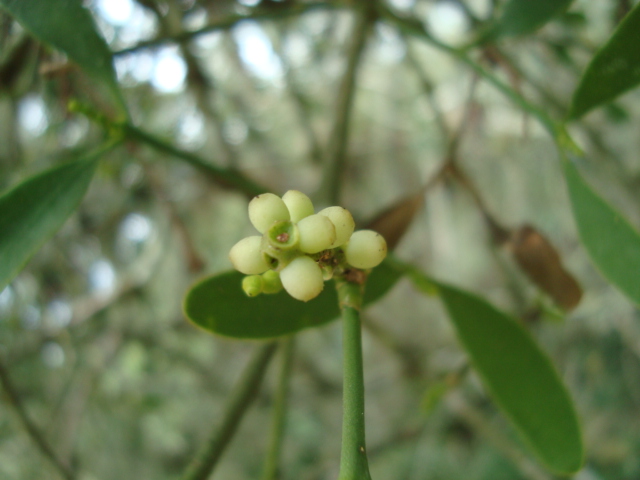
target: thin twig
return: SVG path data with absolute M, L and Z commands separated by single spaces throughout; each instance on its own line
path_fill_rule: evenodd
M 381 3 L 376 3 L 379 16 L 406 34 L 419 38 L 440 50 L 450 55 L 465 64 L 504 95 L 522 110 L 529 113 L 540 122 L 549 133 L 554 141 L 559 144 L 568 140 L 567 135 L 561 124 L 555 121 L 542 109 L 528 101 L 516 91 L 467 55 L 466 50 L 456 48 L 441 42 L 429 34 L 418 20 L 397 15 Z
M 17 391 L 2 360 L 0 358 L 0 382 L 2 385 L 9 403 L 16 413 L 22 425 L 35 445 L 40 451 L 51 463 L 59 474 L 66 480 L 73 480 L 76 478 L 75 474 L 68 466 L 63 463 L 54 451 L 49 443 L 44 437 L 41 431 L 29 417 Z
M 222 424 L 216 429 L 205 443 L 187 468 L 182 478 L 184 480 L 208 480 L 224 450 L 228 446 L 248 408 L 257 395 L 261 383 L 269 363 L 276 349 L 277 342 L 270 342 L 258 348 L 243 373 L 235 389 L 231 394 L 223 416 Z
M 141 164 L 148 182 L 150 188 L 157 198 L 161 206 L 164 210 L 181 242 L 190 273 L 196 273 L 201 272 L 205 265 L 205 261 L 198 252 L 193 239 L 175 204 L 169 197 L 156 172 L 148 162 L 143 160 Z
M 210 32 L 230 29 L 239 23 L 246 20 L 260 21 L 265 20 L 275 20 L 292 16 L 300 15 L 313 10 L 322 9 L 331 9 L 344 8 L 345 5 L 337 2 L 329 1 L 318 1 L 320 2 L 302 3 L 295 3 L 291 7 L 274 10 L 258 10 L 247 15 L 230 15 L 223 19 L 216 21 L 197 30 L 182 32 L 177 34 L 140 42 L 134 46 L 122 49 L 114 53 L 116 56 L 128 54 L 142 49 L 151 48 L 156 48 L 171 43 L 180 43 Z
M 280 459 L 286 422 L 286 415 L 288 404 L 288 395 L 291 376 L 293 354 L 294 350 L 294 337 L 290 336 L 281 341 L 282 360 L 275 401 L 273 407 L 273 414 L 270 435 L 269 434 L 270 441 L 262 475 L 262 480 L 276 480 L 279 478 L 278 473 L 280 469 Z
M 347 66 L 339 86 L 331 132 L 329 138 L 325 155 L 325 168 L 321 193 L 329 204 L 338 205 L 339 201 L 342 179 L 344 174 L 352 108 L 354 101 L 354 95 L 356 83 L 356 77 L 368 35 L 376 19 L 369 8 L 356 13 L 355 23 L 347 53 Z

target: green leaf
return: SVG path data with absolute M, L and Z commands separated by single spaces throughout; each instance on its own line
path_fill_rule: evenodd
M 568 115 L 569 119 L 577 119 L 592 109 L 612 100 L 621 94 L 637 86 L 640 82 L 640 4 L 637 4 L 620 23 L 613 34 L 604 46 L 597 52 L 585 71 L 573 96 L 570 110 Z
M 87 9 L 83 7 L 80 0 L 0 0 L 0 6 L 4 7 L 21 25 L 41 41 L 61 50 L 87 73 L 104 84 L 125 114 L 126 107 L 118 85 L 110 51 L 102 37 L 98 34 L 91 15 Z
M 187 292 L 184 303 L 184 310 L 186 317 L 198 326 L 209 332 L 225 336 L 244 339 L 260 339 L 276 337 L 291 334 L 306 328 L 317 327 L 339 317 L 338 297 L 332 282 L 327 282 L 323 291 L 318 297 L 306 303 L 294 299 L 283 291 L 277 294 L 259 296 L 251 298 L 247 297 L 242 290 L 241 285 L 243 274 L 234 271 L 206 278 L 195 285 Z M 373 302 L 381 297 L 395 284 L 402 274 L 384 263 L 372 270 L 367 280 L 364 301 L 365 305 Z
M 29 178 L 1 196 L 0 197 L 0 291 L 4 288 L 17 274 L 32 255 L 54 234 L 77 207 L 87 189 L 95 170 L 97 163 L 95 157 L 85 159 L 56 167 Z
M 496 402 L 518 430 L 526 443 L 543 464 L 556 473 L 567 474 L 575 472 L 580 469 L 583 462 L 583 449 L 579 424 L 572 402 L 551 361 L 537 345 L 529 334 L 519 323 L 484 300 L 454 287 L 438 283 L 441 297 L 456 328 L 459 338 L 481 378 Z
M 494 32 L 498 37 L 526 35 L 532 33 L 553 18 L 564 12 L 568 7 L 572 0 L 510 0 L 504 7 L 502 14 L 497 23 Z
M 567 183 L 574 216 L 581 240 L 594 263 L 608 280 L 615 285 L 635 303 L 640 306 L 640 235 L 626 220 L 597 194 L 589 186 L 584 180 L 571 160 L 563 160 L 565 179 Z

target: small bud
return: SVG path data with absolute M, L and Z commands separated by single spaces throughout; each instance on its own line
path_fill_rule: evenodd
M 243 239 L 236 243 L 231 249 L 229 253 L 229 258 L 235 269 L 247 275 L 260 274 L 268 270 L 269 266 L 263 257 L 261 250 L 262 236 L 251 236 Z
M 263 277 L 259 275 L 250 275 L 243 278 L 242 287 L 247 296 L 252 297 L 256 296 L 263 292 L 264 283 L 263 281 Z
M 274 222 L 288 220 L 290 219 L 289 211 L 281 198 L 276 195 L 269 193 L 264 193 L 253 198 L 249 203 L 248 210 L 250 220 L 254 227 L 261 233 L 265 233 L 271 226 Z
M 306 217 L 297 224 L 300 236 L 299 247 L 302 252 L 309 253 L 316 253 L 330 248 L 336 239 L 336 230 L 333 224 L 329 218 L 322 215 L 317 214 Z
M 263 293 L 268 294 L 273 294 L 277 293 L 281 291 L 283 287 L 280 277 L 279 273 L 272 270 L 269 270 L 262 275 L 263 285 Z
M 291 221 L 295 223 L 299 222 L 302 219 L 314 214 L 314 208 L 312 203 L 308 196 L 301 192 L 296 190 L 289 190 L 283 195 L 282 199 L 289 211 L 291 217 Z
M 302 256 L 295 259 L 281 271 L 280 276 L 284 289 L 294 298 L 305 302 L 318 296 L 321 292 L 324 286 L 323 275 L 321 270 L 314 260 L 307 256 Z
M 355 222 L 350 212 L 345 208 L 338 206 L 332 206 L 322 210 L 317 214 L 325 216 L 333 223 L 336 231 L 336 239 L 330 248 L 334 248 L 340 246 L 348 242 L 355 228 Z
M 329 265 L 324 265 L 320 267 L 322 272 L 323 278 L 324 281 L 328 281 L 332 279 L 334 274 L 334 267 Z
M 361 269 L 370 269 L 380 264 L 384 259 L 387 253 L 387 247 L 385 239 L 379 234 L 371 230 L 361 230 L 353 233 L 350 240 L 344 248 L 345 256 L 348 263 L 354 267 Z

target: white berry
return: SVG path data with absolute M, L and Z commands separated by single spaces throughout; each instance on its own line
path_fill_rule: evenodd
M 320 294 L 324 286 L 323 275 L 321 269 L 314 260 L 307 256 L 300 256 L 289 263 L 280 273 L 280 279 L 285 290 L 294 298 L 305 302 L 314 298 Z
M 262 236 L 251 236 L 243 239 L 236 243 L 231 249 L 229 253 L 229 258 L 235 269 L 247 275 L 261 274 L 270 268 L 266 262 L 261 251 Z
M 308 196 L 301 192 L 296 190 L 289 190 L 283 195 L 282 199 L 289 211 L 292 222 L 296 223 L 304 218 L 314 214 L 314 208 L 312 203 Z
M 281 198 L 274 194 L 270 193 L 264 193 L 253 198 L 249 203 L 248 210 L 250 220 L 254 227 L 261 233 L 265 233 L 273 223 L 277 221 L 290 220 L 289 210 Z
M 376 232 L 371 230 L 361 230 L 354 233 L 348 243 L 344 248 L 345 256 L 348 263 L 354 267 L 362 269 L 368 269 L 373 268 L 381 263 L 384 259 L 387 253 L 387 247 L 386 242 L 382 236 Z
M 329 218 L 323 215 L 315 214 L 298 221 L 299 241 L 299 247 L 302 252 L 311 254 L 319 252 L 323 250 L 331 248 L 336 239 L 336 231 L 335 227 Z
M 340 246 L 348 242 L 355 228 L 355 222 L 350 212 L 345 208 L 338 206 L 333 206 L 321 210 L 318 214 L 328 217 L 329 219 L 334 225 L 336 232 L 336 240 L 330 247 L 333 248 Z

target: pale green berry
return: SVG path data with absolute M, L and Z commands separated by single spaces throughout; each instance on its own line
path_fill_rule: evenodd
M 299 233 L 296 224 L 290 221 L 278 221 L 273 224 L 264 235 L 270 247 L 280 250 L 291 250 L 297 248 L 299 241 Z
M 344 248 L 345 256 L 346 260 L 351 266 L 362 269 L 369 269 L 381 264 L 387 253 L 387 247 L 386 242 L 382 236 L 376 232 L 371 230 L 361 230 L 353 233 L 350 240 Z
M 288 220 L 290 219 L 289 211 L 281 198 L 274 194 L 270 193 L 264 193 L 253 198 L 249 203 L 248 210 L 250 220 L 254 227 L 261 233 L 265 233 L 274 222 Z
M 236 243 L 231 249 L 229 253 L 229 258 L 235 269 L 247 275 L 261 274 L 270 268 L 262 254 L 261 250 L 262 236 L 249 236 Z
M 330 248 L 336 239 L 336 230 L 330 219 L 324 215 L 314 214 L 303 219 L 298 222 L 299 238 L 299 247 L 302 252 L 309 253 L 316 253 Z
M 282 270 L 292 260 L 303 254 L 297 247 L 298 242 L 296 241 L 292 248 L 282 248 L 273 245 L 279 243 L 273 241 L 270 236 L 268 231 L 262 238 L 261 250 L 264 261 L 269 267 L 269 268 L 278 272 Z M 297 232 L 297 226 L 292 224 L 295 229 L 294 231 Z M 291 222 L 282 222 L 286 224 Z
M 283 286 L 280 277 L 279 273 L 272 270 L 268 270 L 268 271 L 262 274 L 263 286 L 263 293 L 268 294 L 273 294 L 277 293 L 282 290 Z
M 296 258 L 290 263 L 280 272 L 280 276 L 284 289 L 294 298 L 305 302 L 314 298 L 320 294 L 324 286 L 323 275 L 321 269 L 313 259 L 307 256 L 302 256 Z
M 263 292 L 264 286 L 263 277 L 259 275 L 250 275 L 243 278 L 242 287 L 247 296 L 252 297 L 256 296 Z
M 308 196 L 301 192 L 296 190 L 289 190 L 283 195 L 282 199 L 289 211 L 292 222 L 296 223 L 304 218 L 314 214 L 314 208 L 312 203 Z
M 333 248 L 340 246 L 348 242 L 355 229 L 355 222 L 350 212 L 345 208 L 338 206 L 332 206 L 321 210 L 318 214 L 328 217 L 329 219 L 334 225 L 336 232 L 336 239 L 330 247 Z

